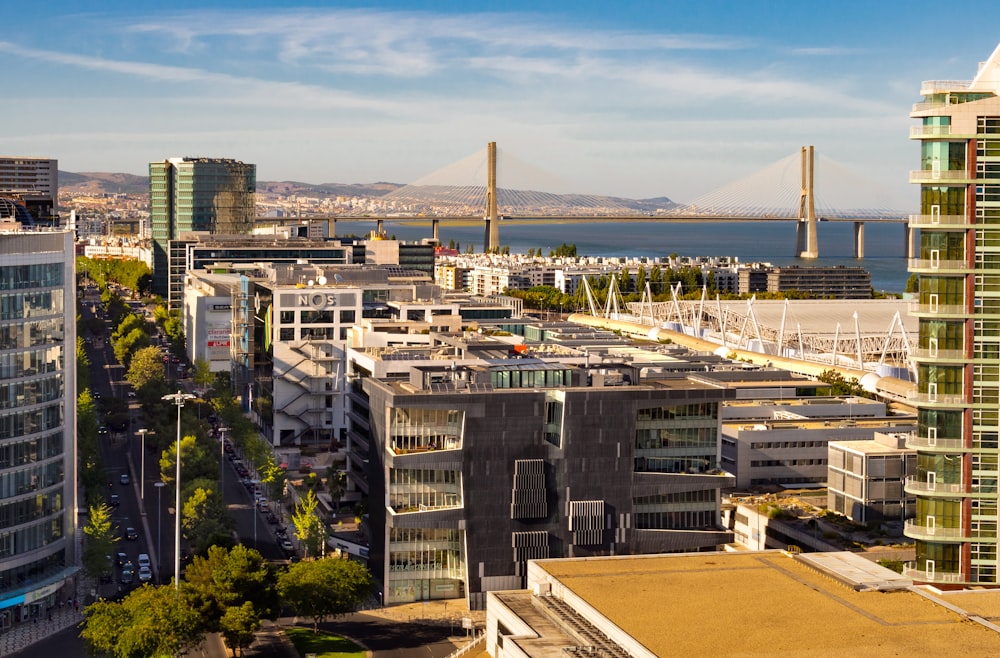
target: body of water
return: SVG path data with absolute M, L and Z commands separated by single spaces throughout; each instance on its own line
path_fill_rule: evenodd
M 727 256 L 737 258 L 741 263 L 768 262 L 774 265 L 861 266 L 871 272 L 874 290 L 901 293 L 908 279 L 904 224 L 865 222 L 865 259 L 853 259 L 853 224 L 848 222 L 820 222 L 818 226 L 819 259 L 800 259 L 795 256 L 795 223 L 786 221 L 692 222 L 677 223 L 633 222 L 593 222 L 553 223 L 538 219 L 537 223 L 500 223 L 500 244 L 510 247 L 511 253 L 526 253 L 529 248 L 540 249 L 546 255 L 561 244 L 575 244 L 580 256 L 664 257 L 674 253 L 683 256 Z M 442 224 L 440 230 L 442 245 L 454 240 L 463 252 L 472 244 L 476 252 L 482 252 L 484 240 L 484 226 Z M 387 223 L 385 231 L 401 240 L 417 240 L 431 236 L 431 226 Z M 358 222 L 338 225 L 338 232 L 362 234 L 375 228 L 375 223 Z

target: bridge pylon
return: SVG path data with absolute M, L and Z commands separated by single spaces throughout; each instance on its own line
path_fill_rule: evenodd
M 487 167 L 488 171 L 485 223 L 484 251 L 489 252 L 499 251 L 499 220 L 497 200 L 496 142 L 490 142 L 487 146 Z
M 796 251 L 799 258 L 817 259 L 819 255 L 818 248 L 817 221 L 815 210 L 814 187 L 814 146 L 801 146 L 801 177 L 798 222 L 796 229 Z

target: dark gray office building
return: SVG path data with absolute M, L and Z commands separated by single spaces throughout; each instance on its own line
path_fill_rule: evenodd
M 639 368 L 621 364 L 582 367 L 537 359 L 509 359 L 470 367 L 432 365 L 411 367 L 409 379 L 360 379 L 351 398 L 351 450 L 369 463 L 368 473 L 348 476 L 365 480 L 370 495 L 371 567 L 383 584 L 385 604 L 466 597 L 473 608 L 485 606 L 485 591 L 523 588 L 527 559 L 682 551 L 713 550 L 733 538 L 720 524 L 720 488 L 733 485 L 733 478 L 719 469 L 719 406 L 734 395 L 728 388 L 673 375 L 645 380 Z

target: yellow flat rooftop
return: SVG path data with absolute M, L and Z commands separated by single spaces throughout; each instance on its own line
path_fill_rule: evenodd
M 783 552 L 754 553 L 713 553 L 540 561 L 536 564 L 657 656 L 815 656 L 1000 655 L 1000 630 L 988 622 L 976 623 L 967 616 L 1000 614 L 1000 592 L 976 593 L 970 602 L 979 613 L 960 610 L 967 600 L 949 595 L 945 606 L 912 589 L 891 591 L 855 591 Z

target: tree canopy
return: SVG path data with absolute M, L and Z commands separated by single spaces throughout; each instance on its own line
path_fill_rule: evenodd
M 146 585 L 133 591 L 120 602 L 100 600 L 84 609 L 87 618 L 81 634 L 91 654 L 111 656 L 118 658 L 147 658 L 151 656 L 173 656 L 197 645 L 202 640 L 198 613 L 190 607 L 184 597 L 179 597 L 172 586 L 154 586 Z
M 292 564 L 278 579 L 278 590 L 283 600 L 295 610 L 298 615 L 310 617 L 314 622 L 314 631 L 318 630 L 318 624 L 330 616 L 343 615 L 357 610 L 372 592 L 372 579 L 367 569 L 359 563 L 345 558 L 331 557 L 317 560 L 308 560 Z
M 312 489 L 308 489 L 306 495 L 301 498 L 292 515 L 292 523 L 295 528 L 295 533 L 304 548 L 306 557 L 314 557 L 320 554 L 326 538 L 326 529 L 324 523 L 315 513 L 319 502 Z

